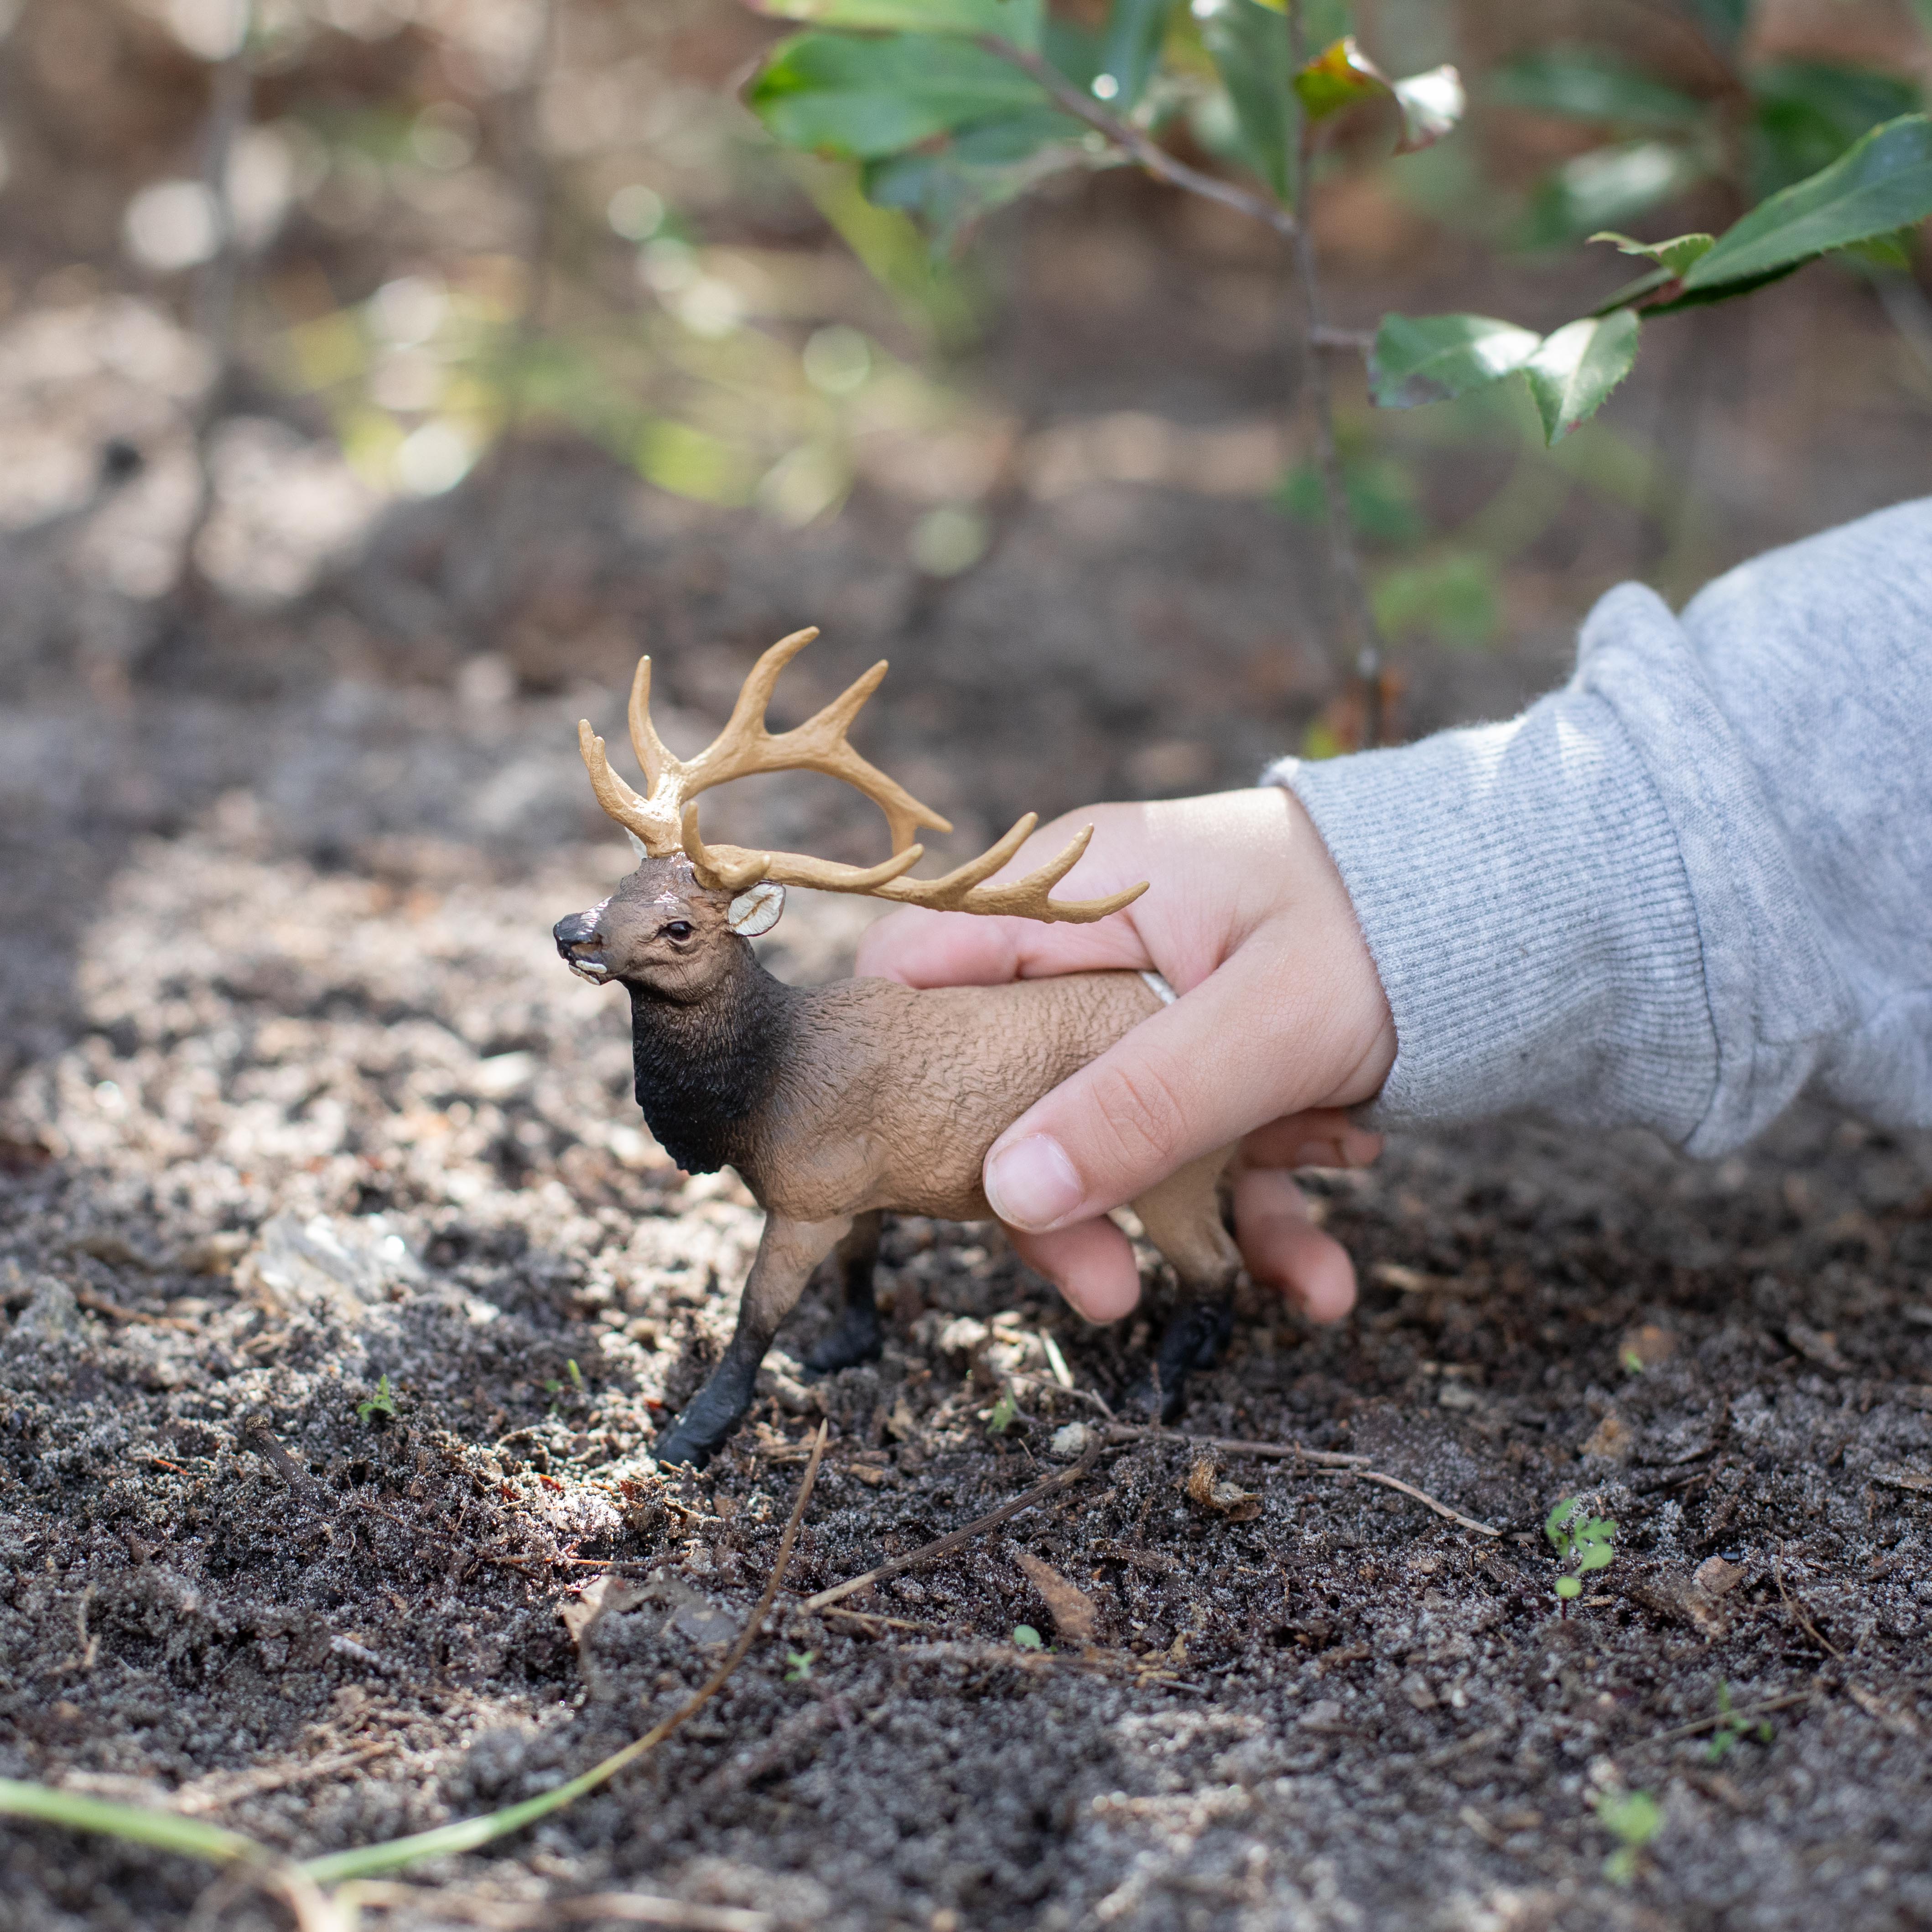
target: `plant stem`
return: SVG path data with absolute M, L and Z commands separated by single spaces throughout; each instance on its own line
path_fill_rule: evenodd
M 1285 239 L 1294 238 L 1299 225 L 1295 214 L 1271 201 L 1182 163 L 1130 122 L 1108 112 L 1094 98 L 1065 79 L 1043 58 L 1000 36 L 980 36 L 980 47 L 1028 74 L 1066 112 L 1097 131 L 1155 178 L 1238 212 L 1268 226 Z
M 1315 421 L 1318 464 L 1326 500 L 1331 567 L 1343 607 L 1343 620 L 1354 637 L 1354 670 L 1362 701 L 1362 748 L 1373 748 L 1381 742 L 1384 729 L 1382 676 L 1384 644 L 1376 622 L 1352 530 L 1344 476 L 1334 418 L 1332 392 L 1325 356 L 1337 334 L 1323 322 L 1314 240 L 1306 218 L 1315 148 L 1313 124 L 1293 95 L 1290 104 L 1296 128 L 1298 220 L 1292 237 L 1295 268 L 1302 298 L 1301 359 Z M 1292 71 L 1299 73 L 1307 58 L 1302 0 L 1287 0 L 1286 19 Z

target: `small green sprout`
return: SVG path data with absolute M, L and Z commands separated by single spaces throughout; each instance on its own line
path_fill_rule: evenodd
M 1556 1580 L 1556 1592 L 1566 1618 L 1570 1602 L 1581 1595 L 1584 1574 L 1608 1567 L 1614 1558 L 1613 1541 L 1618 1527 L 1616 1521 L 1582 1514 L 1582 1498 L 1574 1497 L 1559 1502 L 1546 1517 L 1544 1532 L 1565 1570 Z
M 554 1396 L 561 1392 L 562 1384 L 560 1381 L 554 1378 L 544 1379 L 540 1385 L 546 1394 Z
M 1710 1741 L 1707 1752 L 1707 1761 L 1714 1764 L 1720 1762 L 1734 1747 L 1748 1736 L 1755 1737 L 1760 1742 L 1770 1743 L 1774 1734 L 1768 1719 L 1761 1719 L 1754 1726 L 1736 1714 L 1727 1681 L 1720 1680 L 1718 1692 L 1718 1703 L 1721 1718 Z
M 1018 1406 L 1010 1386 L 1003 1389 L 988 1417 L 986 1425 L 988 1432 L 995 1436 L 1002 1436 L 1018 1418 Z
M 366 1426 L 371 1424 L 374 1418 L 379 1415 L 386 1420 L 394 1418 L 398 1413 L 388 1376 L 385 1372 L 381 1376 L 375 1394 L 355 1405 L 358 1419 Z
M 1015 1628 L 1012 1634 L 1013 1640 L 1018 1647 L 1030 1651 L 1044 1651 L 1045 1646 L 1042 1636 L 1034 1627 L 1024 1624 Z
M 1643 1372 L 1645 1364 L 1642 1358 L 1634 1346 L 1627 1344 L 1622 1351 L 1619 1359 L 1622 1366 L 1627 1372 L 1634 1376 Z
M 802 1683 L 809 1679 L 816 1655 L 815 1651 L 809 1650 L 803 1651 L 787 1650 L 787 1666 L 783 1681 L 788 1683 Z
M 572 1383 L 577 1393 L 581 1396 L 586 1391 L 585 1381 L 577 1361 L 574 1358 L 567 1360 L 566 1366 Z
M 1636 1877 L 1640 1855 L 1661 1828 L 1662 1810 L 1654 1796 L 1644 1791 L 1624 1792 L 1605 1792 L 1592 1801 L 1599 1822 L 1621 1842 L 1605 1860 L 1604 1875 L 1618 1886 L 1629 1886 Z

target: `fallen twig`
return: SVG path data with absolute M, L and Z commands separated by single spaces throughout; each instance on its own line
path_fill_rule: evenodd
M 1230 1455 L 1245 1455 L 1285 1461 L 1298 1461 L 1337 1473 L 1348 1473 L 1408 1495 L 1438 1514 L 1474 1532 L 1495 1538 L 1503 1535 L 1504 1530 L 1464 1516 L 1403 1480 L 1366 1468 L 1367 1456 L 1310 1450 L 1298 1444 L 1280 1444 L 1189 1436 L 1155 1427 L 1114 1424 L 1106 1431 L 1109 1441 L 1158 1440 Z
M 200 1324 L 186 1318 L 153 1314 L 124 1308 L 105 1298 L 86 1290 L 76 1290 L 74 1297 L 80 1306 L 120 1323 L 168 1328 L 191 1333 L 199 1332 Z
M 1436 1514 L 1472 1532 L 1493 1538 L 1502 1537 L 1504 1531 L 1465 1516 L 1402 1479 L 1367 1468 L 1350 1472 L 1361 1480 L 1395 1490 L 1415 1499 Z
M 378 1880 L 358 1881 L 341 1888 L 344 1903 L 385 1910 L 414 1910 L 429 1916 L 454 1918 L 490 1928 L 543 1927 L 559 1919 L 612 1922 L 682 1928 L 682 1932 L 770 1932 L 776 1922 L 767 1913 L 740 1908 L 706 1905 L 640 1893 L 598 1893 L 526 1902 L 494 1899 L 477 1894 Z
M 812 1443 L 812 1453 L 766 1583 L 742 1633 L 710 1678 L 684 1705 L 634 1742 L 554 1790 L 502 1810 L 376 1845 L 345 1851 L 308 1862 L 300 1868 L 317 1882 L 330 1883 L 400 1868 L 424 1858 L 467 1852 L 531 1823 L 601 1786 L 668 1738 L 706 1706 L 739 1667 L 762 1628 L 789 1564 L 802 1519 L 815 1483 L 829 1431 L 829 1424 L 821 1423 Z
M 178 1790 L 174 1795 L 172 1808 L 184 1815 L 196 1816 L 224 1808 L 242 1800 L 329 1778 L 394 1750 L 398 1747 L 394 1739 L 383 1739 L 360 1748 L 317 1758 L 308 1762 L 277 1771 L 264 1770 L 204 1787 L 190 1785 Z
M 1298 1444 L 1280 1444 L 1237 1439 L 1198 1437 L 1155 1426 L 1114 1424 L 1106 1431 L 1108 1441 L 1160 1440 L 1198 1450 L 1209 1450 L 1232 1455 L 1248 1455 L 1266 1459 L 1301 1461 L 1320 1468 L 1357 1468 L 1366 1465 L 1370 1459 L 1360 1455 L 1312 1450 Z
M 1048 1478 L 961 1528 L 926 1544 L 906 1556 L 894 1559 L 805 1600 L 797 1608 L 804 1612 L 817 1612 L 877 1582 L 896 1576 L 966 1546 L 981 1535 L 1048 1496 L 1073 1485 L 1089 1474 L 1106 1444 L 1097 1441 L 1073 1466 Z
M 1744 1706 L 1658 1733 L 1628 1748 L 1639 1750 L 1690 1737 L 1732 1722 L 1742 1722 L 1809 1702 L 1817 1693 L 1809 1689 Z
M 1781 1546 L 1773 1553 L 1772 1569 L 1774 1580 L 1786 1608 L 1802 1630 L 1834 1659 L 1843 1662 L 1846 1654 L 1822 1634 L 1786 1586 L 1782 1570 Z

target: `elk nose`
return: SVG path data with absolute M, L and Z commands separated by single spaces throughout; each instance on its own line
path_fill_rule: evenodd
M 560 956 L 567 961 L 572 961 L 575 948 L 591 944 L 597 940 L 597 920 L 595 913 L 586 912 L 567 916 L 556 922 L 552 931 Z

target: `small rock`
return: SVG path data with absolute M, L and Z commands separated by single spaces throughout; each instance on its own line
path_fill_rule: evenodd
M 1628 1460 L 1635 1445 L 1634 1433 L 1613 1410 L 1605 1414 L 1595 1430 L 1582 1445 L 1580 1453 L 1586 1456 L 1595 1456 L 1618 1462 Z
M 43 1275 L 37 1277 L 30 1300 L 15 1322 L 14 1333 L 17 1339 L 45 1346 L 82 1346 L 87 1340 L 86 1327 L 79 1305 L 70 1288 L 52 1276 Z
M 1087 1452 L 1094 1434 L 1087 1424 L 1078 1420 L 1065 1424 L 1054 1432 L 1050 1442 L 1050 1453 L 1056 1457 L 1070 1460 L 1076 1460 Z

